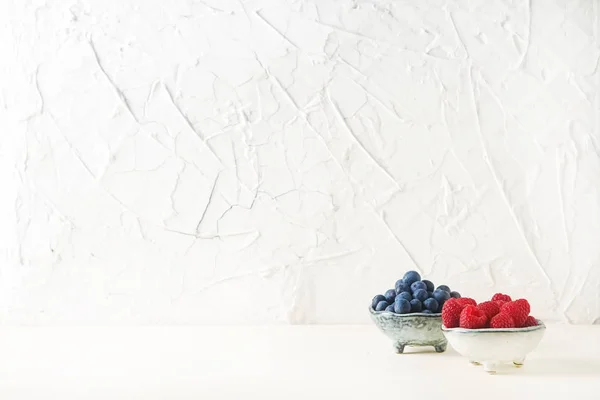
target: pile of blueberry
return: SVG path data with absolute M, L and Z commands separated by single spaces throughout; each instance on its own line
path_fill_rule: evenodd
M 397 281 L 395 285 L 395 289 L 390 289 L 383 295 L 376 295 L 372 301 L 372 308 L 376 311 L 385 311 L 399 314 L 418 313 L 440 313 L 445 302 L 451 298 L 461 298 L 460 294 L 455 291 L 451 291 L 449 287 L 445 285 L 440 285 L 434 291 L 434 284 L 428 280 L 421 280 L 420 274 L 415 271 L 410 271 L 405 274 L 403 278 Z

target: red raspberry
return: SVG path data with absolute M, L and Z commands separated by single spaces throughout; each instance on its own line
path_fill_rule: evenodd
M 459 303 L 456 298 L 451 298 L 444 303 L 442 310 L 442 321 L 443 325 L 447 328 L 454 328 L 459 327 L 460 323 L 460 316 L 464 306 Z
M 456 299 L 458 303 L 462 305 L 464 307 L 468 305 L 472 305 L 475 306 L 477 305 L 476 301 L 471 298 L 463 297 Z
M 538 323 L 535 317 L 532 316 L 528 316 L 524 323 L 521 327 L 526 327 L 537 326 L 538 324 Z
M 487 323 L 487 317 L 484 312 L 473 305 L 467 305 L 462 311 L 460 317 L 459 325 L 461 328 L 472 329 L 476 329 L 485 327 Z
M 527 300 L 523 299 L 517 299 L 519 300 L 512 301 L 505 304 L 501 307 L 501 312 L 509 314 L 513 319 L 515 323 L 515 326 L 521 327 L 525 322 L 529 314 L 530 310 L 530 306 Z
M 527 312 L 528 316 L 531 310 L 528 300 L 524 299 L 518 299 L 513 302 L 520 305 L 518 306 L 521 307 Z
M 491 300 L 493 301 L 502 300 L 508 302 L 512 301 L 511 297 L 508 295 L 500 293 L 495 293 L 497 294 L 494 294 Z
M 493 317 L 490 322 L 490 327 L 493 328 L 513 328 L 515 327 L 515 323 L 513 319 L 508 313 L 502 312 Z
M 485 301 L 476 306 L 485 313 L 488 319 L 490 319 L 494 316 L 498 314 L 500 311 L 500 306 L 496 303 L 498 302 L 490 301 Z
M 497 304 L 498 304 L 499 308 L 501 309 L 503 305 L 507 303 L 507 301 L 501 300 L 495 300 L 497 301 L 493 301 Z

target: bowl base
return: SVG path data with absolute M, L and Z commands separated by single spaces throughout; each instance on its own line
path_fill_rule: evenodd
M 425 346 L 433 346 L 436 352 L 439 353 L 445 352 L 447 348 L 447 342 L 437 343 L 425 343 L 419 344 L 402 342 L 397 340 L 394 344 L 394 348 L 397 354 L 403 354 L 406 346 L 424 347 Z
M 494 361 L 485 361 L 481 363 L 476 361 L 470 361 L 471 364 L 476 365 L 483 365 L 483 369 L 490 374 L 495 374 L 500 364 L 504 364 L 502 362 Z M 519 368 L 523 367 L 523 366 L 525 359 L 523 358 L 524 359 L 520 359 L 512 361 L 512 363 L 514 367 Z

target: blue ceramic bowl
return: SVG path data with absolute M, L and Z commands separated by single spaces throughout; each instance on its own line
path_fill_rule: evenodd
M 369 311 L 372 319 L 377 327 L 387 336 L 392 339 L 397 353 L 403 353 L 405 346 L 433 346 L 437 352 L 445 352 L 447 345 L 447 341 L 442 332 L 442 327 L 441 314 L 412 313 L 410 314 L 398 314 L 386 311 L 375 311 L 369 306 Z

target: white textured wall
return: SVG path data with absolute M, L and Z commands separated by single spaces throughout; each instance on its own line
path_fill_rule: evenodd
M 378 1 L 80 0 L 3 0 L 0 6 L 0 182 L 0 323 L 54 324 L 69 323 L 331 323 L 368 322 L 366 308 L 372 296 L 389 288 L 406 269 L 416 268 L 434 280 L 481 300 L 498 290 L 529 298 L 536 316 L 586 323 L 600 322 L 600 112 L 599 107 L 600 5 L 599 1 Z

